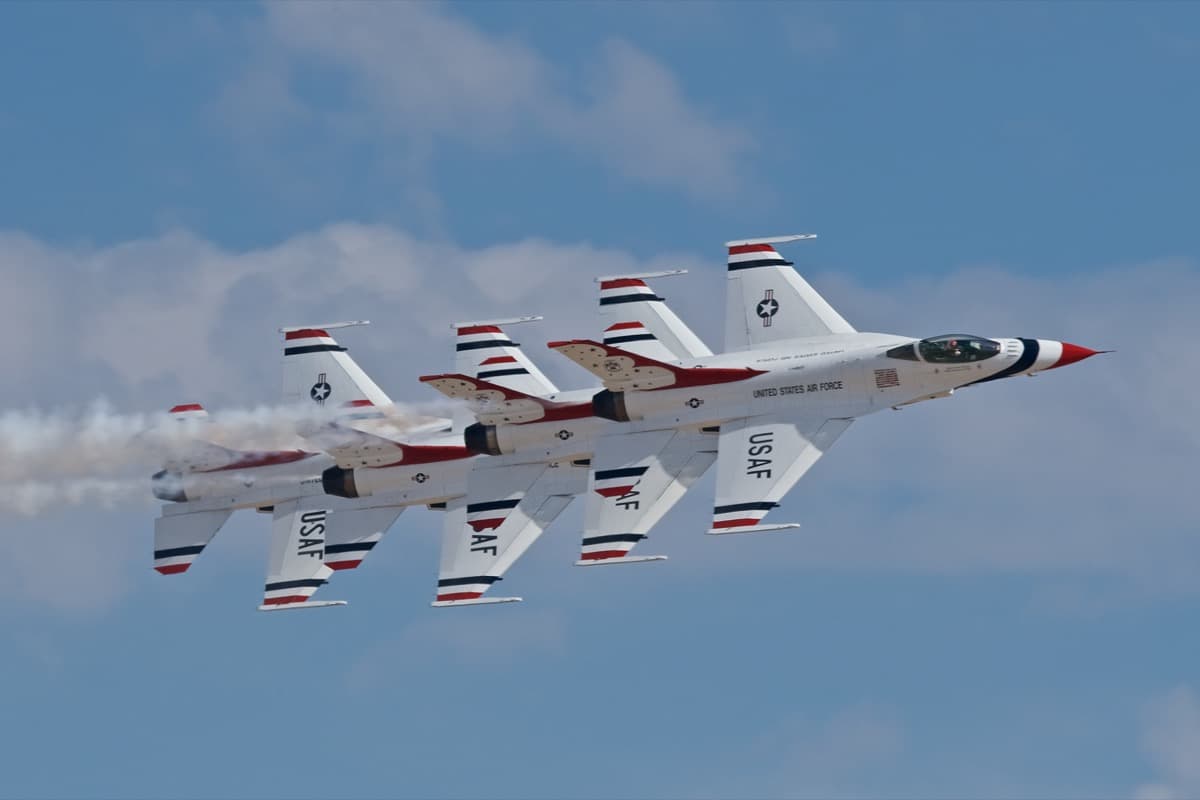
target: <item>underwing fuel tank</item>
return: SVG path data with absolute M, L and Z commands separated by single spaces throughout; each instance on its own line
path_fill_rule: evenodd
M 186 502 L 188 498 L 185 491 L 182 473 L 165 470 L 161 470 L 152 476 L 151 481 L 153 495 L 158 499 L 170 502 Z

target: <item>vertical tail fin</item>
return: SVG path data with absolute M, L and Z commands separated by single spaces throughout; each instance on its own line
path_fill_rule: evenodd
M 455 372 L 533 396 L 543 396 L 557 393 L 557 388 L 507 335 L 501 326 L 541 320 L 540 315 L 508 319 L 453 323 L 456 333 L 456 345 Z
M 332 407 L 370 405 L 382 407 L 391 405 L 391 399 L 357 364 L 346 352 L 347 348 L 338 344 L 327 332 L 332 329 L 368 324 L 365 320 L 308 327 L 281 328 L 280 332 L 285 334 L 283 370 L 283 401 L 289 403 L 311 402 Z
M 796 338 L 856 332 L 854 328 L 810 285 L 795 270 L 792 263 L 783 259 L 772 245 L 778 243 L 814 239 L 815 234 L 728 241 L 727 309 L 725 345 L 726 351 L 744 349 L 771 342 Z
M 645 282 L 645 278 L 662 277 L 686 274 L 686 270 L 666 271 L 602 277 L 595 279 L 600 285 L 599 307 L 602 319 L 605 323 L 604 342 L 660 361 L 677 361 L 708 356 L 712 352 Z

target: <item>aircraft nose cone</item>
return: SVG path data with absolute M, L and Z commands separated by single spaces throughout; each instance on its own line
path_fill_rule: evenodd
M 1056 368 L 1077 362 L 1106 351 L 1099 351 L 1066 342 L 1062 342 L 1062 353 L 1059 359 L 1049 368 Z

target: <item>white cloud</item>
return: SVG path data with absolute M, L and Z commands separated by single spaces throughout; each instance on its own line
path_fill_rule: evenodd
M 565 110 L 557 122 L 567 141 L 602 154 L 628 178 L 655 183 L 681 185 L 698 194 L 709 194 L 739 185 L 737 154 L 745 151 L 752 143 L 747 132 L 716 122 L 687 102 L 673 75 L 665 67 L 625 41 L 610 41 L 603 47 L 600 59 L 591 69 L 590 101 L 578 108 Z
M 612 41 L 599 46 L 578 75 L 517 39 L 484 31 L 441 6 L 425 3 L 269 3 L 264 23 L 252 41 L 254 55 L 243 74 L 227 88 L 217 107 L 224 122 L 251 139 L 271 126 L 277 136 L 289 126 L 315 120 L 337 136 L 356 140 L 386 136 L 390 147 L 428 153 L 431 142 L 450 139 L 492 152 L 511 148 L 517 138 L 550 141 L 607 164 L 635 182 L 680 187 L 693 193 L 711 195 L 738 185 L 738 163 L 751 144 L 749 133 L 694 106 L 667 67 L 625 41 Z M 309 90 L 313 73 L 332 79 L 333 89 Z
M 1181 685 L 1147 703 L 1142 712 L 1141 747 L 1158 773 L 1155 780 L 1137 787 L 1134 793 L 1137 800 L 1178 800 L 1200 796 L 1200 699 L 1190 686 Z

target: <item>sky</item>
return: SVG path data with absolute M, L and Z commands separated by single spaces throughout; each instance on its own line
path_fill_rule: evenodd
M 258 614 L 268 526 L 260 515 L 237 513 L 186 575 L 167 578 L 151 570 L 152 497 L 102 503 L 85 493 L 33 514 L 7 501 L 0 512 L 0 796 L 30 798 L 518 797 L 1183 798 L 1200 796 L 1200 541 L 1194 479 L 1200 444 L 1195 312 L 1200 305 L 1200 229 L 1196 221 L 1200 8 L 1192 4 L 377 3 L 53 3 L 0 3 L 0 313 L 6 324 L 0 433 L 33 416 L 154 412 L 187 401 L 218 410 L 270 405 L 279 393 L 279 326 L 366 317 L 373 325 L 341 336 L 361 365 L 399 402 L 436 400 L 415 378 L 450 366 L 452 320 L 542 313 L 544 322 L 517 330 L 527 352 L 565 389 L 590 386 L 590 376 L 541 347 L 549 339 L 596 335 L 595 275 L 688 268 L 655 286 L 710 345 L 719 343 L 724 240 L 816 231 L 786 254 L 855 328 L 919 336 L 953 332 L 1060 339 L 1115 353 L 1032 379 L 1005 380 L 857 422 L 785 501 L 797 532 L 757 537 L 704 537 L 714 481 L 702 480 L 652 534 L 668 561 L 599 571 L 573 568 L 582 514 L 573 506 L 505 579 L 523 604 L 432 610 L 439 517 L 408 509 L 362 569 L 327 586 L 348 607 L 304 613 Z

